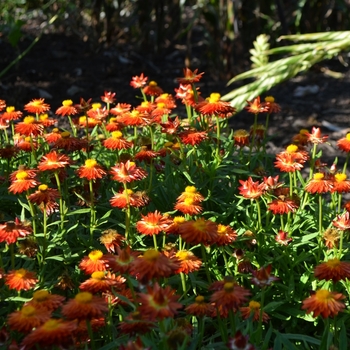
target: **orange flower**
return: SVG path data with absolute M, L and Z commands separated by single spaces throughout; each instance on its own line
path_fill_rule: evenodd
M 65 348 L 73 342 L 73 336 L 77 326 L 75 321 L 70 321 L 68 322 L 61 319 L 50 319 L 34 330 L 23 339 L 21 346 L 25 349 L 34 349 L 38 346 L 45 349 L 61 346 Z
M 293 136 L 292 140 L 294 144 L 299 146 L 302 147 L 306 146 L 308 143 L 308 130 L 306 129 L 301 129 L 297 135 Z
M 260 197 L 264 193 L 265 189 L 265 185 L 264 183 L 254 182 L 253 181 L 251 177 L 249 177 L 248 180 L 244 181 L 245 180 L 239 180 L 242 186 L 238 187 L 240 195 L 241 195 L 246 198 L 252 199 L 256 199 Z
M 142 146 L 140 151 L 139 152 L 135 154 L 134 158 L 139 161 L 144 161 L 148 163 L 149 163 L 155 158 L 161 154 L 158 152 L 156 152 L 150 149 L 149 150 L 147 146 Z
M 114 115 L 121 115 L 125 113 L 130 111 L 131 107 L 131 105 L 126 103 L 118 103 L 114 108 L 110 109 L 110 113 Z
M 56 141 L 62 137 L 60 132 L 58 128 L 53 128 L 55 129 L 52 129 L 51 133 L 48 133 L 44 135 L 45 140 L 50 144 L 52 144 L 56 142 Z
M 345 138 L 340 139 L 337 141 L 337 145 L 339 149 L 345 152 L 350 152 L 350 133 L 347 133 Z
M 260 102 L 260 96 L 259 96 L 252 101 L 246 101 L 248 104 L 249 105 L 244 108 L 250 113 L 256 114 L 266 112 L 268 111 L 268 106 L 267 108 L 266 104 Z
M 231 117 L 234 113 L 236 109 L 229 104 L 231 103 L 220 100 L 221 96 L 219 93 L 212 93 L 209 98 L 197 104 L 195 108 L 197 112 L 203 115 L 207 115 L 209 116 L 213 115 L 217 116 L 221 118 L 227 118 Z
M 133 262 L 139 254 L 135 252 L 132 252 L 130 247 L 128 246 L 123 249 L 119 247 L 117 247 L 117 251 L 115 255 L 110 254 L 106 254 L 105 257 L 107 261 L 108 267 L 114 272 L 123 274 L 128 272 L 131 268 Z
M 172 224 L 167 227 L 166 232 L 166 233 L 171 234 L 178 234 L 179 227 L 182 223 L 186 221 L 184 217 L 182 216 L 177 216 L 172 219 Z
M 264 104 L 267 109 L 267 111 L 266 112 L 270 114 L 273 113 L 278 113 L 281 109 L 280 105 L 276 103 L 274 97 L 272 96 L 266 96 L 264 100 L 265 100 L 265 102 Z
M 121 276 L 117 276 L 117 277 L 109 272 L 105 273 L 104 271 L 96 271 L 91 274 L 91 278 L 81 283 L 79 287 L 81 291 L 89 292 L 93 294 L 106 292 L 112 290 L 112 287 L 115 287 L 124 283 L 125 279 Z
M 334 188 L 333 188 L 332 192 L 342 193 L 346 193 L 350 192 L 350 181 L 348 180 L 347 179 L 347 175 L 343 173 L 337 173 L 339 174 L 335 174 L 334 179 L 335 180 L 333 183 Z
M 42 157 L 37 167 L 40 171 L 55 170 L 67 167 L 68 166 L 72 163 L 71 159 L 67 156 L 62 154 L 60 154 L 55 151 L 51 151 Z
M 148 196 L 143 193 L 145 192 L 138 191 L 134 193 L 131 189 L 128 189 L 114 195 L 110 200 L 110 204 L 114 207 L 122 208 L 126 208 L 129 205 L 133 207 L 140 207 L 144 206 L 148 204 L 149 200 Z
M 271 264 L 266 267 L 263 267 L 258 270 L 256 270 L 252 272 L 253 276 L 251 280 L 256 285 L 260 287 L 263 287 L 271 285 L 274 281 L 278 280 L 278 278 L 271 275 L 272 264 L 271 266 Z
M 50 109 L 50 107 L 48 104 L 44 103 L 44 99 L 42 98 L 38 99 L 34 99 L 30 102 L 25 105 L 24 108 L 27 112 L 39 114 L 44 113 Z
M 143 88 L 145 86 L 148 79 L 148 77 L 145 77 L 143 73 L 142 72 L 140 76 L 136 76 L 132 77 L 130 84 L 133 88 Z
M 328 135 L 322 136 L 320 128 L 313 127 L 311 133 L 307 133 L 306 135 L 308 136 L 308 141 L 314 144 L 319 144 L 324 143 L 327 141 L 328 137 Z
M 242 287 L 232 282 L 226 282 L 221 289 L 213 293 L 210 300 L 214 305 L 217 309 L 221 317 L 228 317 L 230 311 L 236 311 L 242 303 L 246 302 L 247 298 L 250 294 L 250 292 Z
M 187 221 L 183 223 L 179 226 L 179 233 L 185 242 L 193 244 L 210 244 L 215 243 L 218 238 L 217 228 L 217 224 L 209 220 L 205 220 L 204 218 L 199 218 L 201 219 Z
M 6 107 L 6 112 L 3 113 L 1 117 L 2 117 L 3 120 L 8 121 L 13 120 L 17 120 L 21 118 L 23 113 L 21 111 L 17 111 L 16 112 L 15 107 L 11 106 L 7 106 L 9 107 Z
M 195 298 L 195 302 L 189 305 L 185 308 L 186 313 L 190 315 L 198 317 L 202 317 L 206 316 L 211 317 L 215 316 L 216 311 L 214 306 L 212 304 L 206 303 L 204 297 L 200 295 Z
M 252 321 L 259 321 L 260 317 L 261 306 L 259 302 L 253 300 L 249 302 L 249 306 L 245 307 L 240 307 L 239 309 L 241 313 L 243 319 L 248 319 L 252 316 Z M 268 313 L 263 312 L 262 317 L 262 322 L 267 323 L 270 317 L 266 314 Z
M 329 249 L 334 249 L 332 248 L 337 247 L 340 239 L 340 231 L 336 229 L 332 228 L 328 228 L 322 235 L 325 242 L 325 246 Z
M 109 113 L 105 106 L 103 109 L 100 103 L 93 103 L 91 109 L 87 111 L 86 115 L 90 118 L 100 122 L 105 120 L 107 117 Z
M 145 95 L 154 96 L 158 96 L 164 93 L 164 92 L 158 85 L 155 81 L 150 81 L 148 85 L 143 88 L 143 91 Z
M 142 218 L 141 220 L 136 223 L 136 227 L 137 231 L 145 235 L 150 235 L 150 236 L 159 234 L 161 232 L 166 230 L 167 228 L 172 222 L 168 217 L 163 215 L 159 212 L 157 210 L 153 213 L 149 213 L 145 216 L 141 214 Z
M 1 99 L 0 100 L 0 110 L 1 112 L 4 108 L 5 110 L 6 105 L 6 101 Z
M 203 141 L 209 138 L 206 131 L 198 131 L 195 129 L 190 129 L 180 133 L 179 136 L 182 142 L 187 145 L 192 145 L 192 146 L 200 144 Z
M 234 230 L 229 226 L 228 226 L 220 224 L 217 227 L 217 231 L 218 237 L 215 242 L 218 246 L 221 246 L 230 244 L 237 240 L 237 234 L 235 230 Z
M 45 127 L 49 127 L 54 125 L 58 123 L 57 119 L 50 119 L 48 114 L 45 113 L 40 115 L 39 118 L 40 123 Z
M 236 145 L 240 147 L 248 146 L 250 142 L 250 133 L 247 131 L 243 129 L 241 129 L 234 131 L 233 136 L 233 137 L 235 144 Z
M 190 198 L 194 200 L 196 202 L 202 202 L 204 199 L 203 195 L 197 191 L 197 188 L 193 186 L 186 186 L 184 193 L 183 191 L 179 197 L 178 195 L 177 202 L 181 202 L 188 198 Z
M 73 101 L 71 100 L 65 100 L 62 102 L 62 106 L 57 109 L 55 113 L 56 114 L 62 116 L 68 116 L 75 115 L 79 112 L 77 110 L 73 105 Z
M 21 268 L 22 269 L 9 271 L 9 272 L 5 277 L 5 283 L 10 289 L 14 289 L 18 291 L 24 290 L 26 291 L 31 289 L 34 288 L 39 279 L 36 278 L 36 274 L 25 269 Z
M 286 246 L 293 240 L 291 237 L 289 237 L 287 232 L 280 230 L 276 236 L 275 237 L 275 241 L 280 244 Z
M 0 242 L 5 242 L 8 244 L 12 244 L 16 242 L 18 238 L 20 238 L 25 237 L 32 233 L 32 229 L 29 225 L 25 225 L 17 218 L 16 217 L 15 221 L 9 221 L 3 224 L 0 224 Z
M 178 270 L 180 266 L 180 262 L 176 259 L 171 259 L 164 254 L 154 249 L 148 249 L 142 254 L 144 255 L 139 256 L 133 261 L 130 273 L 135 276 L 142 283 L 146 283 L 153 279 L 153 278 L 168 277 L 174 274 Z
M 62 308 L 62 314 L 68 319 L 74 320 L 76 319 L 80 320 L 84 320 L 103 317 L 108 310 L 108 305 L 106 301 L 101 297 L 95 296 L 89 292 L 81 292 L 76 295 L 74 299 L 69 300 Z
M 88 148 L 88 144 L 87 140 L 80 139 L 75 137 L 71 137 L 70 133 L 67 131 L 65 131 L 61 133 L 61 138 L 58 138 L 54 144 L 53 145 L 54 148 L 61 149 L 68 151 L 74 151 L 81 150 L 84 148 Z
M 153 287 L 148 285 L 147 288 L 147 293 L 138 293 L 138 301 L 141 305 L 139 306 L 138 311 L 143 315 L 144 319 L 151 321 L 161 320 L 165 318 L 172 317 L 176 315 L 178 309 L 182 308 L 182 304 L 178 303 L 179 296 L 175 295 L 175 291 L 168 286 L 165 288 L 161 288 L 158 283 L 155 283 Z
M 309 313 L 313 312 L 313 316 L 316 317 L 320 315 L 324 318 L 333 317 L 335 316 L 345 308 L 345 304 L 341 300 L 345 299 L 345 296 L 343 294 L 335 292 L 330 292 L 327 290 L 322 289 L 312 293 L 312 295 L 303 301 L 302 309 Z
M 337 216 L 335 220 L 333 220 L 332 224 L 340 230 L 343 231 L 350 229 L 350 213 L 348 212 L 346 212 L 342 214 Z
M 51 312 L 57 309 L 61 306 L 62 306 L 63 302 L 66 299 L 63 296 L 55 294 L 51 294 L 46 290 L 38 290 L 33 293 L 33 298 L 25 305 L 29 305 L 32 306 L 36 309 L 43 309 Z
M 16 311 L 8 315 L 8 324 L 11 330 L 17 331 L 23 333 L 28 333 L 34 328 L 38 327 L 50 319 L 51 313 L 48 309 L 39 309 L 41 308 L 36 309 L 34 305 L 24 305 L 21 310 Z
M 178 259 L 180 263 L 180 267 L 174 272 L 176 273 L 182 273 L 187 274 L 191 272 L 198 271 L 202 265 L 202 261 L 190 251 L 186 250 L 180 250 L 176 252 L 175 257 L 176 258 Z
M 180 84 L 192 84 L 200 81 L 204 73 L 204 72 L 197 74 L 198 70 L 199 69 L 195 69 L 194 71 L 192 71 L 187 67 L 183 69 L 184 77 L 177 78 L 177 80 L 179 83 Z
M 297 145 L 292 145 L 287 146 L 286 150 L 276 155 L 276 158 L 275 167 L 279 169 L 284 172 L 294 172 L 303 168 L 303 164 L 307 161 L 308 157 L 308 155 L 305 151 L 301 151 L 299 150 Z
M 316 267 L 314 273 L 315 277 L 320 280 L 324 279 L 325 280 L 331 280 L 335 283 L 341 280 L 350 279 L 350 263 L 341 261 L 337 258 L 333 258 L 335 259 L 330 259 L 326 262 L 322 263 Z
M 111 133 L 115 131 L 119 131 L 121 129 L 121 125 L 118 123 L 117 118 L 113 117 L 111 118 L 110 118 L 108 122 L 105 126 L 106 130 Z
M 36 186 L 40 183 L 35 179 L 36 173 L 37 172 L 24 170 L 19 170 L 17 171 L 16 171 L 10 175 L 11 183 L 9 187 L 9 192 L 11 192 L 15 194 L 20 193 L 27 191 L 31 188 L 37 187 Z
M 100 240 L 101 244 L 103 244 L 109 253 L 115 253 L 117 247 L 120 247 L 121 243 L 121 242 L 125 240 L 125 237 L 121 235 L 116 231 L 112 229 L 108 229 L 104 231 L 103 232 L 99 240 Z
M 191 198 L 187 198 L 183 201 L 181 201 L 177 203 L 176 204 L 174 207 L 175 210 L 179 210 L 180 211 L 184 214 L 194 215 L 199 214 L 203 211 L 203 209 L 202 205 L 198 202 Z
M 113 176 L 112 179 L 119 182 L 124 183 L 141 180 L 147 177 L 147 172 L 143 169 L 139 167 L 137 167 L 135 163 L 128 160 L 126 163 L 120 162 L 122 163 L 117 164 L 113 167 L 112 167 L 110 172 Z
M 114 149 L 112 150 L 118 149 L 118 150 L 131 148 L 133 145 L 133 143 L 128 141 L 127 140 L 123 138 L 122 132 L 118 130 L 111 132 L 111 137 L 110 137 L 103 141 L 103 146 L 109 149 Z
M 113 104 L 116 100 L 115 96 L 116 94 L 117 93 L 113 92 L 104 91 L 104 95 L 102 97 L 101 95 L 101 100 L 107 104 Z
M 106 269 L 106 262 L 107 262 L 101 250 L 94 250 L 89 253 L 89 255 L 84 257 L 81 261 L 79 265 L 79 268 L 87 274 L 91 274 L 96 271 L 105 271 Z
M 272 212 L 274 215 L 281 214 L 281 215 L 286 214 L 290 212 L 294 212 L 298 208 L 298 204 L 293 200 L 288 197 L 281 196 L 273 200 L 272 202 L 268 203 L 268 210 Z
M 117 121 L 127 126 L 144 126 L 150 123 L 150 117 L 148 113 L 142 113 L 135 109 L 130 112 L 127 112 L 117 117 Z
M 98 125 L 101 125 L 102 123 L 102 122 L 94 118 L 85 116 L 80 116 L 82 117 L 79 117 L 78 121 L 76 124 L 81 128 L 93 128 Z
M 45 184 L 41 184 L 43 185 L 39 185 L 38 190 L 34 193 L 28 196 L 28 200 L 32 203 L 34 203 L 38 205 L 42 210 L 46 210 L 47 214 L 49 215 L 53 213 L 58 207 L 58 203 L 55 201 L 60 198 L 60 195 L 57 189 L 50 188 Z
M 0 158 L 6 159 L 10 159 L 14 157 L 18 154 L 19 150 L 18 148 L 9 144 L 6 145 L 5 144 L 3 148 L 0 148 Z
M 23 122 L 19 122 L 19 123 L 15 125 L 15 132 L 21 135 L 30 136 L 37 136 L 42 134 L 44 130 L 44 128 L 41 122 L 35 120 L 35 117 L 31 116 L 28 116 L 24 118 Z
M 95 159 L 88 159 L 85 161 L 85 165 L 80 167 L 77 171 L 78 176 L 81 178 L 85 178 L 88 180 L 92 180 L 101 179 L 105 174 L 106 176 L 106 171 L 99 165 Z
M 195 88 L 196 94 L 196 98 L 195 96 L 192 84 L 181 84 L 180 82 L 178 89 L 175 89 L 176 94 L 175 97 L 180 99 L 182 100 L 181 102 L 186 105 L 195 107 L 198 103 L 204 100 L 200 95 L 199 88 Z
M 317 193 L 321 194 L 322 193 L 332 192 L 334 186 L 333 185 L 332 181 L 331 181 L 326 178 L 325 180 L 325 174 L 321 173 L 317 173 L 313 175 L 313 179 L 309 181 L 309 183 L 305 186 L 305 190 L 308 192 L 313 194 Z

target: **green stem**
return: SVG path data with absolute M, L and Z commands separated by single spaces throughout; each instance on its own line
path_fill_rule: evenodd
M 90 338 L 91 350 L 95 350 L 96 349 L 94 340 L 93 333 L 91 325 L 90 320 L 87 319 L 86 322 L 88 334 Z
M 184 297 L 187 291 L 186 282 L 186 277 L 183 272 L 180 272 L 180 275 L 182 287 L 184 295 Z
M 96 214 L 94 202 L 94 201 L 93 180 L 89 180 L 90 201 L 90 210 L 91 208 L 90 217 L 90 242 L 91 246 L 93 242 L 93 234 L 95 226 L 96 220 Z
M 59 200 L 60 214 L 60 227 L 62 231 L 64 227 L 64 215 L 65 217 L 64 208 L 63 196 L 61 184 L 59 177 L 58 171 L 55 171 L 54 174 L 56 181 L 57 186 L 60 196 Z
M 15 267 L 15 261 L 14 246 L 14 242 L 13 244 L 9 244 L 11 259 L 11 267 L 14 271 Z
M 215 155 L 218 160 L 219 158 L 220 142 L 220 120 L 218 116 L 216 116 L 217 135 L 217 146 Z

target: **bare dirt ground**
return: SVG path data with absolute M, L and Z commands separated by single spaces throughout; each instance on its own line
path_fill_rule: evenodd
M 136 92 L 129 85 L 132 76 L 138 75 L 143 72 L 151 80 L 155 80 L 167 93 L 173 93 L 177 86 L 176 77 L 181 77 L 186 54 L 180 48 L 155 59 L 148 55 L 134 52 L 132 47 L 121 50 L 113 47 L 92 51 L 90 45 L 73 37 L 56 34 L 48 34 L 43 37 L 24 58 L 3 77 L 0 86 L 0 99 L 6 100 L 8 104 L 20 109 L 33 98 L 44 97 L 55 111 L 64 99 L 71 99 L 77 103 L 81 97 L 98 101 L 105 90 L 116 92 L 117 101 L 137 105 Z M 336 141 L 350 131 L 350 70 L 345 64 L 350 62 L 349 55 L 343 55 L 343 64 L 337 59 L 325 62 L 310 71 L 272 89 L 265 95 L 273 95 L 282 108 L 281 112 L 272 116 L 269 132 L 271 139 L 269 145 L 272 152 L 276 152 L 290 143 L 291 137 L 302 128 L 320 127 L 323 133 L 329 135 L 329 144 L 324 145 L 324 156 L 327 162 L 331 162 L 340 153 L 336 148 Z M 197 56 L 194 50 L 193 69 L 206 72 L 200 84 L 202 96 L 207 97 L 212 92 L 226 93 L 232 90 L 233 86 L 226 87 L 226 81 L 220 81 L 207 63 L 202 61 L 199 50 Z M 0 72 L 16 57 L 16 51 L 4 41 L 0 41 Z M 234 129 L 249 128 L 254 118 L 244 110 L 233 117 L 230 124 Z M 341 73 L 341 76 L 336 78 L 325 73 L 328 69 Z M 21 43 L 24 49 L 30 42 Z M 302 90 L 298 96 L 297 89 Z

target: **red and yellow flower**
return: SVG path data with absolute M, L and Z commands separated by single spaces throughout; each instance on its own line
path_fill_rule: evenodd
M 210 220 L 206 220 L 203 218 L 198 218 L 200 219 L 186 221 L 180 225 L 178 231 L 181 236 L 185 242 L 192 244 L 199 244 L 201 243 L 206 245 L 215 243 L 218 238 L 217 228 L 217 224 Z
M 261 305 L 259 302 L 253 300 L 251 301 L 250 301 L 248 306 L 239 308 L 240 311 L 243 319 L 247 319 L 252 318 L 252 321 L 260 321 Z M 269 319 L 269 317 L 266 312 L 262 312 L 262 322 L 267 323 Z
M 79 268 L 87 274 L 92 274 L 93 272 L 100 271 L 104 271 L 107 269 L 106 265 L 107 261 L 105 258 L 104 254 L 99 250 L 93 250 L 86 256 L 82 259 L 79 265 Z
M 9 273 L 5 275 L 5 283 L 10 289 L 14 289 L 18 291 L 24 290 L 25 291 L 29 290 L 33 288 L 34 288 L 38 281 L 38 280 L 35 273 L 27 270 L 23 268 L 21 268 L 21 269 L 9 271 Z
M 189 305 L 185 308 L 186 313 L 190 315 L 198 317 L 202 317 L 206 316 L 211 317 L 215 316 L 216 312 L 216 310 L 213 304 L 205 302 L 205 298 L 203 296 L 199 295 L 195 298 L 195 302 Z
M 22 238 L 27 236 L 31 234 L 33 229 L 29 226 L 23 223 L 17 218 L 16 217 L 15 221 L 9 221 L 3 224 L 0 224 L 0 242 L 6 242 L 7 244 L 11 244 L 16 242 L 18 238 Z
M 172 221 L 169 217 L 162 214 L 158 211 L 156 210 L 155 212 L 151 212 L 146 215 L 141 215 L 142 217 L 143 218 L 136 223 L 136 227 L 137 231 L 145 235 L 156 235 L 163 231 L 165 231 L 172 222 Z
M 45 171 L 56 170 L 61 169 L 67 167 L 72 164 L 72 163 L 71 159 L 67 156 L 63 154 L 57 153 L 56 151 L 52 151 L 41 157 L 38 167 L 39 171 Z
M 264 183 L 254 182 L 250 176 L 246 181 L 243 180 L 239 180 L 239 181 L 241 185 L 238 189 L 240 194 L 241 195 L 246 198 L 252 199 L 256 199 L 263 195 L 265 191 L 265 185 Z
M 57 309 L 62 306 L 65 299 L 66 298 L 60 295 L 54 294 L 49 293 L 47 290 L 40 289 L 42 290 L 38 290 L 33 293 L 33 298 L 25 305 L 29 305 L 32 306 L 36 309 L 43 309 L 51 312 Z
M 333 282 L 337 282 L 341 280 L 350 279 L 350 263 L 345 261 L 341 261 L 337 258 L 333 258 L 328 260 L 329 261 L 320 264 L 315 267 L 314 273 L 315 277 L 320 280 L 324 279 L 325 280 L 332 280 Z
M 147 177 L 147 172 L 143 169 L 137 166 L 136 163 L 128 160 L 128 161 L 124 163 L 122 162 L 118 164 L 111 168 L 110 174 L 112 174 L 112 179 L 119 182 L 124 183 L 141 180 Z
M 78 176 L 81 178 L 85 178 L 88 180 L 93 180 L 100 179 L 107 174 L 103 167 L 99 165 L 95 159 L 87 159 L 84 165 L 80 167 L 77 171 Z
M 316 173 L 313 175 L 313 179 L 311 179 L 305 187 L 306 191 L 313 194 L 318 193 L 320 194 L 330 192 L 333 190 L 334 186 L 332 181 L 328 179 L 327 178 L 324 173 Z

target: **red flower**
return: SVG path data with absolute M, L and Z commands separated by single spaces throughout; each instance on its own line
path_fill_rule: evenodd
M 29 196 L 28 199 L 31 203 L 34 203 L 38 205 L 42 210 L 46 210 L 48 214 L 49 214 L 53 213 L 58 207 L 58 203 L 55 201 L 60 198 L 60 195 L 57 189 L 50 188 L 49 189 L 47 185 L 43 184 L 39 186 L 37 191 Z
M 333 190 L 333 182 L 327 179 L 325 179 L 325 175 L 322 173 L 317 173 L 313 175 L 313 179 L 309 181 L 309 183 L 305 186 L 305 190 L 308 192 L 313 194 L 318 193 L 320 194 L 330 192 Z
M 226 245 L 233 243 L 237 238 L 237 234 L 235 230 L 234 230 L 229 226 L 228 226 L 220 224 L 217 226 L 217 230 L 218 238 L 217 238 L 215 243 L 219 246 Z
M 274 281 L 278 280 L 278 278 L 271 275 L 272 264 L 271 266 L 271 264 L 266 267 L 267 268 L 263 267 L 261 268 L 252 272 L 253 276 L 251 280 L 256 285 L 260 287 L 263 287 L 271 285 Z
M 256 114 L 261 113 L 269 111 L 268 110 L 267 106 L 263 103 L 260 102 L 260 96 L 259 96 L 252 101 L 246 101 L 248 104 L 248 106 L 244 108 L 250 113 Z
M 51 312 L 57 309 L 61 306 L 62 306 L 63 302 L 66 299 L 63 296 L 55 294 L 51 294 L 46 290 L 38 290 L 33 293 L 33 298 L 25 305 L 29 305 L 32 306 L 36 309 L 43 309 Z
M 148 77 L 145 77 L 143 73 L 142 72 L 140 76 L 136 76 L 132 77 L 132 82 L 131 80 L 130 85 L 134 88 L 143 88 L 145 86 L 148 79 Z
M 84 148 L 88 148 L 88 144 L 87 140 L 80 139 L 75 137 L 71 137 L 70 133 L 67 131 L 65 131 L 61 133 L 61 138 L 57 139 L 55 143 L 51 146 L 58 149 L 63 149 L 67 151 L 74 151 L 81 150 Z
M 241 313 L 243 319 L 248 319 L 252 316 L 252 321 L 259 321 L 260 317 L 261 307 L 260 303 L 253 300 L 249 302 L 249 306 L 245 307 L 240 307 L 239 309 Z M 269 319 L 269 317 L 266 312 L 263 312 L 262 317 L 262 322 L 267 323 Z
M 144 161 L 148 163 L 155 158 L 160 155 L 159 153 L 149 149 L 148 148 L 147 146 L 142 146 L 140 151 L 139 152 L 135 154 L 134 158 L 139 161 Z
M 16 171 L 10 175 L 11 184 L 9 187 L 9 192 L 11 192 L 15 194 L 25 192 L 32 188 L 36 187 L 39 183 L 35 178 L 36 176 L 36 171 L 30 170 L 23 170 L 19 169 L 21 170 Z
M 289 237 L 287 232 L 280 230 L 276 236 L 275 237 L 276 242 L 282 245 L 287 246 L 293 239 L 290 237 Z
M 180 84 L 192 84 L 200 81 L 204 73 L 204 72 L 197 74 L 198 70 L 199 69 L 195 69 L 194 71 L 192 71 L 187 67 L 183 69 L 184 77 L 177 78 L 177 80 L 179 83 Z
M 28 116 L 24 118 L 23 122 L 19 122 L 19 123 L 15 125 L 15 132 L 21 134 L 19 135 L 32 136 L 37 136 L 42 134 L 44 130 L 44 128 L 41 122 L 34 120 L 36 119 L 32 116 Z
M 192 146 L 200 144 L 203 141 L 209 138 L 206 131 L 198 131 L 194 129 L 190 129 L 180 133 L 179 136 L 182 142 L 187 145 L 192 145 Z
M 18 291 L 24 290 L 25 291 L 29 290 L 33 288 L 34 288 L 38 281 L 37 277 L 36 279 L 36 274 L 25 269 L 21 268 L 21 269 L 9 271 L 9 272 L 5 277 L 5 283 L 10 289 L 14 289 Z
M 134 311 L 124 318 L 124 320 L 118 324 L 118 330 L 123 334 L 143 334 L 147 333 L 153 329 L 154 327 L 154 323 L 142 318 L 144 316 L 138 311 Z
M 178 309 L 182 308 L 182 304 L 178 303 L 179 296 L 175 295 L 175 291 L 168 286 L 164 289 L 160 287 L 158 283 L 155 283 L 153 287 L 151 286 L 147 286 L 147 293 L 138 293 L 138 302 L 141 303 L 138 310 L 143 316 L 146 320 L 152 321 L 161 320 L 165 318 L 171 318 L 175 316 Z
M 338 140 L 337 145 L 339 149 L 345 152 L 350 152 L 350 133 L 347 133 L 345 138 Z
M 8 244 L 12 244 L 16 242 L 18 238 L 23 237 L 25 237 L 32 233 L 32 229 L 29 225 L 25 225 L 17 218 L 16 217 L 15 221 L 9 221 L 3 224 L 0 224 L 0 242 L 5 242 Z
M 123 249 L 119 247 L 116 248 L 117 251 L 115 255 L 110 254 L 106 254 L 105 257 L 107 261 L 107 263 L 110 269 L 114 272 L 123 274 L 128 272 L 131 268 L 133 262 L 136 258 L 138 254 L 139 253 L 133 252 L 132 252 L 130 247 L 128 246 Z
M 264 183 L 254 182 L 253 181 L 251 177 L 249 177 L 248 180 L 244 181 L 245 180 L 239 180 L 242 186 L 238 187 L 240 195 L 241 195 L 246 198 L 252 199 L 256 199 L 260 197 L 264 193 L 265 189 L 265 185 Z
M 322 263 L 316 267 L 314 273 L 315 277 L 320 280 L 324 279 L 327 280 L 331 280 L 335 283 L 341 280 L 350 279 L 350 263 L 348 262 L 341 261 L 337 258 L 333 258 L 335 259 L 330 259 L 326 262 Z
M 38 165 L 38 169 L 41 171 L 54 170 L 56 170 L 64 168 L 68 166 L 72 163 L 71 159 L 67 156 L 62 154 L 60 154 L 55 151 L 51 151 L 51 152 L 42 157 Z
M 251 344 L 248 343 L 248 341 L 249 337 L 242 334 L 241 331 L 237 331 L 234 337 L 235 338 L 230 338 L 228 344 L 227 343 L 227 348 L 230 350 L 255 350 L 255 347 Z
M 151 121 L 150 117 L 148 113 L 142 113 L 135 109 L 136 110 L 130 111 L 132 112 L 127 112 L 117 117 L 117 121 L 127 126 L 143 126 L 148 125 Z
M 198 271 L 202 265 L 202 261 L 190 251 L 186 250 L 178 250 L 174 256 L 174 257 L 179 260 L 180 264 L 180 266 L 178 270 L 176 270 L 176 273 L 182 273 L 187 274 L 191 272 Z
M 348 212 L 346 212 L 342 214 L 337 216 L 335 220 L 333 220 L 332 224 L 340 230 L 343 231 L 350 229 L 350 213 Z
M 316 317 L 320 315 L 324 318 L 333 317 L 335 316 L 345 308 L 345 304 L 341 300 L 345 299 L 345 296 L 343 294 L 335 292 L 330 292 L 327 290 L 322 289 L 315 292 L 309 297 L 303 301 L 302 309 L 309 313 L 313 312 L 313 316 Z
M 127 163 L 120 162 L 122 163 L 117 164 L 113 167 L 112 167 L 110 172 L 113 176 L 112 179 L 119 182 L 124 183 L 141 180 L 147 177 L 147 172 L 143 169 L 139 167 L 137 167 L 135 163 L 130 161 L 125 162 Z
M 99 240 L 100 240 L 101 244 L 103 244 L 109 253 L 115 253 L 117 247 L 120 247 L 121 243 L 121 242 L 125 240 L 125 237 L 121 235 L 116 231 L 112 229 L 108 229 L 104 231 L 103 232 Z
M 99 293 L 103 293 L 109 291 L 111 291 L 113 287 L 116 288 L 121 285 L 125 282 L 125 278 L 118 276 L 117 277 L 109 272 L 105 273 L 105 271 L 96 271 L 91 274 L 91 278 L 81 283 L 79 287 L 79 290 L 89 292 L 93 294 Z
M 131 105 L 126 103 L 118 103 L 114 108 L 110 109 L 110 112 L 111 114 L 119 116 L 124 114 L 125 113 L 129 112 L 131 108 Z
M 50 109 L 50 107 L 48 104 L 44 103 L 44 99 L 42 98 L 38 99 L 34 99 L 30 102 L 25 105 L 24 108 L 27 112 L 39 114 L 44 113 Z
M 110 137 L 103 141 L 103 146 L 109 149 L 114 149 L 112 150 L 118 149 L 118 150 L 131 148 L 133 146 L 133 142 L 127 141 L 123 136 L 122 132 L 118 130 L 111 132 L 111 137 Z
M 197 317 L 203 317 L 205 316 L 212 317 L 214 316 L 216 312 L 215 308 L 212 304 L 208 303 L 206 303 L 204 297 L 200 295 L 195 298 L 195 302 L 189 305 L 185 308 L 186 313 Z
M 57 109 L 55 113 L 55 114 L 63 116 L 69 116 L 74 115 L 78 113 L 77 109 L 73 106 L 73 104 L 72 100 L 65 100 L 62 102 L 62 106 Z
M 80 167 L 77 171 L 78 176 L 81 178 L 85 178 L 90 181 L 91 180 L 101 179 L 102 177 L 106 175 L 106 171 L 99 165 L 98 164 L 96 160 L 92 159 L 88 159 L 85 161 L 85 165 Z
M 332 191 L 333 192 L 342 193 L 346 193 L 350 192 L 350 181 L 348 180 L 347 179 L 347 175 L 343 173 L 337 173 L 339 174 L 335 174 L 334 179 L 333 185 L 334 187 Z
M 149 199 L 145 192 L 139 191 L 134 192 L 130 189 L 128 189 L 116 194 L 110 199 L 110 204 L 114 207 L 122 208 L 126 208 L 129 204 L 132 207 L 141 207 L 146 205 L 149 203 Z
M 286 149 L 286 150 L 276 155 L 276 158 L 275 167 L 279 169 L 284 172 L 294 172 L 303 168 L 303 164 L 307 161 L 308 157 L 307 153 L 305 151 L 301 151 L 299 150 L 297 145 L 289 145 Z
M 153 236 L 151 235 L 156 235 L 163 231 L 165 231 L 172 222 L 168 217 L 163 215 L 159 212 L 157 210 L 153 213 L 149 213 L 146 215 L 141 215 L 142 219 L 136 223 L 136 227 L 137 231 L 143 234 Z
M 203 219 L 205 218 L 199 218 L 201 219 L 186 221 L 179 226 L 179 233 L 185 242 L 193 244 L 211 244 L 215 243 L 218 238 L 217 228 L 217 224 L 212 221 Z
M 3 120 L 8 121 L 13 120 L 17 120 L 21 118 L 23 113 L 21 111 L 17 111 L 16 112 L 15 107 L 11 106 L 7 106 L 9 107 L 6 107 L 6 112 L 3 113 L 1 117 L 2 117 Z
M 155 81 L 150 81 L 148 85 L 143 88 L 143 90 L 144 94 L 152 96 L 158 96 L 164 93 L 164 92 L 158 85 Z
M 195 108 L 197 112 L 203 115 L 207 115 L 210 116 L 214 115 L 217 116 L 221 118 L 227 118 L 231 117 L 234 113 L 236 109 L 235 108 L 231 106 L 229 102 L 225 102 L 220 100 L 221 95 L 218 93 L 212 93 L 209 98 L 197 104 Z
M 114 92 L 110 92 L 104 91 L 104 95 L 102 97 L 101 95 L 101 100 L 106 103 L 108 104 L 112 104 L 114 103 L 116 99 L 115 97 L 116 93 Z
M 107 261 L 101 250 L 94 250 L 89 253 L 89 255 L 84 257 L 81 261 L 79 265 L 79 268 L 87 274 L 91 274 L 96 271 L 104 271 L 108 268 L 106 267 Z
M 311 133 L 307 133 L 308 139 L 308 141 L 314 144 L 319 144 L 324 143 L 327 141 L 328 137 L 328 135 L 322 136 L 320 128 L 313 127 Z
M 234 131 L 233 136 L 233 137 L 235 144 L 236 145 L 240 147 L 248 146 L 250 142 L 250 133 L 247 131 L 243 129 L 241 129 Z
M 281 109 L 280 105 L 276 103 L 274 97 L 270 96 L 266 96 L 264 100 L 265 100 L 265 106 L 267 109 L 267 111 L 266 112 L 270 114 L 273 113 L 278 113 Z
M 281 214 L 281 215 L 286 214 L 290 212 L 295 212 L 295 210 L 299 207 L 297 203 L 293 200 L 288 197 L 281 196 L 276 199 L 275 198 L 272 202 L 268 203 L 268 210 L 272 212 L 274 215 Z

